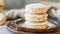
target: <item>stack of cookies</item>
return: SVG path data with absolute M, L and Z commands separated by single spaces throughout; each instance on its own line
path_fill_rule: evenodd
M 0 0 L 0 13 L 3 12 L 4 7 L 4 3 L 3 0 Z
M 48 9 L 46 5 L 38 3 L 33 3 L 35 4 L 30 4 L 26 5 L 25 10 L 26 14 L 25 12 L 25 17 L 26 23 L 25 21 L 26 27 L 30 28 L 43 29 L 47 28 L 48 24 L 48 21 L 47 18 L 48 20 L 47 16 L 48 18 L 47 9 Z

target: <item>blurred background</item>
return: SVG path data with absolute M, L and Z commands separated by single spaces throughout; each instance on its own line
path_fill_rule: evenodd
M 60 0 L 0 0 L 0 2 L 2 2 L 2 3 L 0 3 L 1 5 L 0 5 L 0 12 L 1 12 L 0 17 L 1 20 L 0 20 L 1 22 L 0 22 L 0 25 L 2 23 L 3 24 L 7 22 L 8 23 L 7 21 L 8 19 L 16 19 L 16 18 L 19 18 L 17 16 L 22 17 L 24 19 L 25 17 L 24 17 L 25 12 L 24 11 L 26 10 L 24 9 L 25 5 L 30 4 L 30 3 L 44 3 L 44 4 L 50 4 L 57 7 L 59 9 L 56 11 L 56 14 L 55 14 L 55 11 L 54 14 L 52 13 L 53 11 L 48 12 L 49 12 L 51 17 L 53 17 L 53 18 L 58 18 L 60 20 Z M 3 27 L 2 26 L 0 26 L 0 32 L 1 34 L 10 34 L 11 32 L 7 30 L 7 28 L 5 27 L 5 25 L 3 25 Z M 59 23 L 56 22 L 53 22 L 60 26 L 60 21 L 59 21 Z M 1 17 L 4 17 L 1 19 Z M 3 18 L 6 18 L 6 19 L 3 19 Z M 21 8 L 23 8 L 22 10 Z M 2 13 L 2 16 L 1 16 Z M 57 17 L 56 16 L 57 15 Z M 6 21 L 4 22 L 4 21 Z M 2 6 L 1 6 L 2 5 Z M 6 11 L 5 11 L 6 10 Z M 18 12 L 17 12 L 18 11 Z M 54 14 L 55 14 L 55 15 Z M 1 21 L 2 20 L 2 21 Z M 4 21 L 3 21 L 4 20 Z M 59 32 L 60 32 L 60 31 Z
M 5 9 L 17 9 L 24 8 L 25 5 L 31 3 L 38 3 L 43 2 L 55 5 L 56 6 L 59 8 L 60 8 L 59 5 L 60 7 L 60 0 L 3 0 L 5 3 Z

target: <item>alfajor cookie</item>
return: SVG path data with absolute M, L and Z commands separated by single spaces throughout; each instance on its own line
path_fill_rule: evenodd
M 25 12 L 30 13 L 43 13 L 47 12 L 48 7 L 46 5 L 39 3 L 35 3 L 33 4 L 29 4 L 25 6 L 25 10 L 26 8 Z
M 48 21 L 40 22 L 36 22 L 30 21 L 26 21 L 25 24 L 28 25 L 36 25 L 34 26 L 38 25 L 37 26 L 43 25 L 47 25 L 48 23 Z
M 40 29 L 44 29 L 48 27 L 48 21 L 42 22 L 34 22 L 26 21 L 25 23 L 27 28 L 33 28 Z
M 25 20 L 32 21 L 47 21 L 48 17 L 47 19 L 48 14 L 47 13 L 41 14 L 30 14 L 26 13 L 25 16 Z

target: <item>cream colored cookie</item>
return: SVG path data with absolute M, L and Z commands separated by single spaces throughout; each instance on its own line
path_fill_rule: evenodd
M 37 22 L 27 21 L 24 23 L 27 25 L 35 26 L 33 25 L 37 26 L 41 25 L 39 26 L 43 25 L 47 25 L 48 23 L 48 21 L 41 22 Z
M 49 15 L 45 13 L 43 14 L 27 14 L 26 12 L 25 16 L 25 20 L 32 21 L 47 21 L 47 17 Z
M 32 22 L 26 21 L 25 23 L 27 28 L 31 28 L 40 29 L 44 29 L 48 27 L 48 21 L 44 22 Z
M 25 23 L 27 28 L 31 28 L 40 29 L 44 29 L 48 27 L 48 21 L 42 22 L 34 22 L 26 21 Z
M 25 12 L 30 13 L 43 13 L 47 12 L 48 7 L 46 5 L 39 3 L 33 3 L 35 4 L 30 4 L 26 5 L 25 10 L 26 8 Z
M 35 25 L 37 26 L 26 25 L 27 28 L 39 29 L 45 29 L 49 26 L 47 25 L 41 25 L 39 26 Z

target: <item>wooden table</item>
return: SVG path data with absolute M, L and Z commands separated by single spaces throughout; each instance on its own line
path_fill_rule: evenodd
M 50 33 L 34 33 L 22 32 L 19 34 L 60 34 L 60 27 L 56 32 Z
M 0 26 L 0 34 L 15 34 L 11 32 L 6 28 L 6 26 L 3 26 L 2 27 Z M 60 27 L 57 32 L 54 32 L 54 33 L 27 33 L 27 32 L 20 32 L 20 34 L 60 34 Z M 16 33 L 15 33 L 16 34 Z

